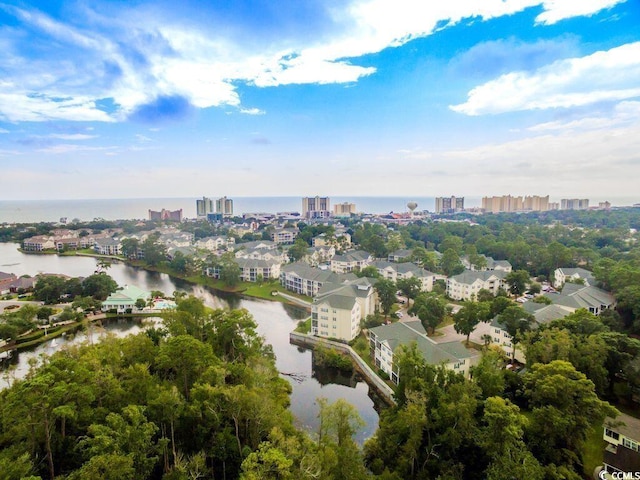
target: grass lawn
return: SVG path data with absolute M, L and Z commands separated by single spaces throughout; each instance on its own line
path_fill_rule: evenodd
M 454 320 L 452 316 L 448 316 L 448 314 L 444 319 L 438 326 L 437 328 L 440 328 L 455 324 L 454 323 Z
M 583 454 L 584 474 L 590 478 L 593 474 L 594 469 L 603 463 L 603 454 L 606 442 L 603 439 L 603 426 L 601 425 L 594 429 L 587 439 Z
M 309 318 L 303 321 L 298 322 L 298 326 L 296 327 L 295 332 L 306 334 L 310 333 L 311 329 L 311 317 L 309 317 Z
M 84 249 L 70 250 L 64 251 L 64 250 L 58 253 L 61 256 L 75 256 L 79 253 L 93 255 L 97 254 L 93 248 L 86 248 Z

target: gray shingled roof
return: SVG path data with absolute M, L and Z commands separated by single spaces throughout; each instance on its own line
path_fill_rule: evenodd
M 235 262 L 239 265 L 239 267 L 243 269 L 246 268 L 270 268 L 274 266 L 279 264 L 280 262 L 276 260 L 263 260 L 259 259 L 239 258 L 234 258 Z
M 494 276 L 502 280 L 507 276 L 506 272 L 502 271 L 479 271 L 465 270 L 465 271 L 457 275 L 450 277 L 459 283 L 466 284 L 471 284 L 478 280 L 487 281 L 490 277 Z
M 432 276 L 436 275 L 410 262 L 405 262 L 399 263 L 395 262 L 391 262 L 383 260 L 378 260 L 371 263 L 371 265 L 380 270 L 390 268 L 400 274 L 405 275 L 410 272 L 417 277 L 424 277 Z
M 551 304 L 551 305 L 540 304 L 533 302 L 527 302 L 522 305 L 524 310 L 534 315 L 535 321 L 539 324 L 545 324 L 557 319 L 564 318 L 568 314 L 567 310 L 560 306 Z
M 370 289 L 374 284 L 373 279 L 365 278 L 357 278 L 346 283 L 333 283 L 329 282 L 324 284 L 319 290 L 318 295 L 318 299 L 331 295 L 340 295 L 349 296 L 354 298 L 359 297 L 368 297 Z
M 323 304 L 325 303 L 329 305 L 333 308 L 340 309 L 352 310 L 356 302 L 356 298 L 352 296 L 336 294 L 332 294 L 321 298 L 316 299 L 314 302 L 315 305 Z
M 572 309 L 585 308 L 600 308 L 602 305 L 609 306 L 615 303 L 614 297 L 609 293 L 603 290 L 593 286 L 585 286 L 566 282 L 561 293 L 545 293 L 544 296 L 550 299 L 555 304 L 562 305 Z
M 591 285 L 595 284 L 595 279 L 592 272 L 580 267 L 572 268 L 568 268 L 562 267 L 558 269 L 566 276 L 569 277 L 573 276 L 577 274 L 580 278 L 584 279 Z
M 282 267 L 281 272 L 292 273 L 305 280 L 320 282 L 327 282 L 339 284 L 353 277 L 353 275 L 343 275 L 335 273 L 329 270 L 324 270 L 312 267 L 304 262 L 297 262 L 295 263 L 289 264 Z
M 372 256 L 369 253 L 361 250 L 354 250 L 356 251 L 352 251 L 339 255 L 335 255 L 332 260 L 333 261 L 342 262 L 346 262 L 363 261 L 368 259 Z
M 421 323 L 417 321 L 411 322 L 399 322 L 389 325 L 385 325 L 373 328 L 369 331 L 375 334 L 378 340 L 387 342 L 394 353 L 398 347 L 404 345 L 408 346 L 414 342 L 428 364 L 437 365 L 437 364 L 454 362 L 474 356 L 474 354 L 468 350 L 459 342 L 449 342 L 438 344 L 426 336 L 426 332 Z

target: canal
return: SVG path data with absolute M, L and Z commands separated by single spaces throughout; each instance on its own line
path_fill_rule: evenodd
M 204 300 L 206 305 L 216 308 L 244 308 L 250 312 L 258 325 L 258 331 L 273 348 L 276 358 L 276 365 L 280 372 L 296 375 L 296 379 L 289 376 L 284 377 L 292 384 L 291 410 L 299 427 L 311 432 L 316 430 L 318 409 L 316 398 L 323 397 L 332 402 L 340 398 L 344 399 L 356 407 L 365 424 L 357 436 L 357 441 L 361 443 L 374 434 L 378 424 L 378 409 L 381 404 L 367 384 L 356 376 L 344 376 L 330 370 L 314 367 L 311 351 L 289 344 L 289 332 L 294 329 L 298 321 L 309 315 L 304 309 L 270 301 L 243 298 L 237 295 L 214 291 L 205 287 L 190 284 L 162 273 L 151 272 L 116 262 L 106 272 L 120 285 L 134 285 L 147 290 L 159 290 L 169 295 L 180 289 Z M 56 273 L 75 277 L 92 275 L 96 269 L 97 260 L 90 257 L 62 257 L 55 255 L 26 255 L 17 250 L 18 244 L 0 243 L 0 272 L 13 273 L 18 276 L 42 273 Z M 98 341 L 101 335 L 111 332 L 119 336 L 138 333 L 142 328 L 139 322 L 122 320 L 106 323 L 103 329 L 92 329 L 89 339 L 86 333 L 80 333 L 72 338 L 58 339 L 55 346 L 47 342 L 30 351 L 18 353 L 15 360 L 16 368 L 12 374 L 19 378 L 28 372 L 30 359 L 36 359 L 43 354 L 50 354 L 68 342 Z

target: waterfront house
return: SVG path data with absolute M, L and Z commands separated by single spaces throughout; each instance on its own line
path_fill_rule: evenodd
M 280 275 L 280 282 L 286 289 L 302 295 L 312 296 L 316 296 L 323 285 L 329 283 L 334 284 L 340 284 L 346 281 L 356 279 L 355 275 L 351 274 L 337 274 L 329 270 L 324 270 L 312 267 L 304 262 L 298 262 L 286 265 L 282 267 Z
M 240 269 L 240 280 L 248 282 L 255 282 L 262 280 L 278 279 L 280 275 L 281 262 L 277 260 L 267 260 L 247 258 L 235 258 L 234 260 Z M 219 279 L 221 274 L 222 268 L 218 265 L 205 268 L 205 274 L 214 278 Z
M 126 285 L 112 294 L 102 303 L 102 311 L 107 312 L 113 310 L 120 314 L 141 311 L 136 308 L 136 303 L 139 299 L 143 299 L 146 304 L 151 297 L 151 293 L 132 285 Z
M 122 255 L 122 246 L 121 241 L 116 239 L 110 238 L 102 238 L 96 240 L 93 248 L 96 253 L 102 255 Z
M 478 354 L 464 347 L 462 343 L 458 341 L 438 343 L 430 338 L 420 321 L 410 321 L 408 322 L 398 322 L 388 325 L 384 325 L 370 329 L 368 333 L 370 346 L 370 351 L 376 366 L 387 374 L 393 383 L 398 384 L 399 380 L 399 369 L 394 363 L 394 356 L 402 346 L 407 347 L 414 343 L 427 364 L 434 365 L 443 365 L 447 368 L 468 377 L 471 366 L 477 362 Z
M 31 252 L 38 252 L 46 250 L 51 250 L 56 248 L 56 244 L 52 236 L 39 235 L 37 236 L 31 237 L 23 240 L 23 250 Z
M 361 320 L 374 313 L 378 295 L 373 287 L 374 282 L 366 278 L 360 278 L 339 284 L 327 283 L 320 288 L 312 306 L 312 321 L 311 334 L 326 338 L 332 338 L 348 342 L 354 339 L 360 332 Z

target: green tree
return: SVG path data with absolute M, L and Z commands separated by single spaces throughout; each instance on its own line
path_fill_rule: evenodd
M 288 256 L 292 262 L 298 261 L 303 259 L 307 253 L 308 247 L 309 249 L 309 244 L 305 240 L 301 238 L 297 238 L 294 243 L 287 252 Z
M 127 478 L 136 478 L 143 479 L 148 477 L 158 459 L 157 453 L 158 449 L 153 439 L 159 428 L 152 422 L 148 421 L 141 406 L 130 405 L 123 408 L 122 413 L 109 413 L 105 420 L 105 424 L 93 424 L 88 429 L 89 436 L 79 444 L 88 454 L 90 461 L 86 468 L 91 470 L 95 469 L 97 463 L 101 460 L 111 460 L 126 472 L 129 468 L 126 458 L 131 459 L 131 467 L 135 476 Z
M 63 278 L 56 276 L 51 275 L 47 276 L 39 276 L 34 287 L 34 298 L 37 300 L 42 301 L 46 304 L 54 304 L 59 302 L 60 297 L 64 294 L 65 281 Z
M 595 392 L 594 384 L 568 362 L 557 360 L 547 364 L 534 364 L 524 378 L 525 394 L 532 412 L 531 425 L 528 429 L 529 444 L 536 457 L 544 464 L 553 464 L 579 470 L 582 464 L 581 457 L 586 440 L 595 425 L 601 425 L 606 415 L 614 418 L 620 413 L 607 403 L 599 399 Z
M 388 316 L 393 306 L 396 302 L 396 294 L 397 288 L 393 281 L 386 279 L 379 279 L 376 283 L 374 287 L 377 292 L 382 311 L 386 317 Z
M 528 272 L 524 270 L 515 270 L 508 273 L 505 278 L 505 282 L 509 285 L 509 290 L 511 294 L 518 296 L 522 295 L 526 291 L 527 285 L 530 281 L 530 277 Z
M 398 279 L 396 283 L 399 290 L 407 297 L 408 303 L 408 307 L 410 306 L 411 300 L 416 298 L 420 294 L 422 287 L 422 283 L 419 278 L 413 277 L 406 278 L 402 278 Z
M 449 310 L 448 309 L 446 301 L 432 294 L 421 293 L 423 294 L 418 295 L 413 305 L 409 310 L 409 314 L 416 315 L 420 320 L 427 332 L 431 331 L 433 333 L 439 324 L 443 321 Z
M 36 315 L 39 320 L 48 320 L 50 316 L 54 314 L 54 310 L 50 307 L 43 306 L 38 309 L 38 310 Z
M 463 239 L 457 236 L 453 235 L 447 235 L 439 245 L 439 250 L 443 253 L 450 249 L 454 251 L 458 257 L 463 253 Z
M 322 469 L 327 478 L 343 479 L 345 480 L 366 478 L 366 473 L 358 447 L 353 437 L 364 424 L 354 407 L 340 398 L 330 406 L 325 399 L 321 398 L 317 400 L 320 406 L 319 418 L 320 420 L 318 441 L 320 449 L 320 454 Z
M 415 263 L 419 265 L 429 271 L 434 271 L 438 270 L 438 266 L 439 262 L 435 252 L 426 250 L 424 247 L 417 247 L 412 250 L 412 253 L 410 257 L 410 261 Z
M 159 236 L 154 234 L 150 236 L 145 240 L 142 243 L 140 247 L 144 253 L 144 260 L 147 265 L 154 267 L 166 262 L 167 252 L 166 246 L 164 245 L 158 240 Z
M 78 296 L 82 295 L 82 290 L 83 290 L 81 281 L 77 278 L 70 278 L 65 282 L 64 289 L 64 293 L 68 296 L 66 297 L 72 299 Z
M 447 276 L 453 276 L 463 272 L 464 271 L 464 267 L 461 262 L 458 253 L 453 249 L 449 249 L 444 251 L 440 262 L 443 273 Z
M 121 240 L 121 250 L 123 255 L 128 258 L 137 258 L 140 246 L 139 240 L 135 238 L 125 238 Z
M 636 284 L 628 284 L 616 294 L 617 307 L 616 308 L 626 326 L 636 332 L 640 332 L 640 285 Z
M 232 253 L 226 253 L 221 256 L 220 261 L 220 278 L 227 286 L 232 287 L 237 286 L 241 279 L 241 270 Z
M 204 344 L 193 337 L 189 335 L 181 335 L 168 338 L 166 342 L 160 345 L 160 349 L 156 359 L 157 367 L 162 370 L 167 378 L 174 380 L 177 387 L 180 388 L 185 398 L 189 399 L 190 390 L 193 384 L 213 360 L 212 350 L 210 345 Z
M 489 304 L 485 302 L 464 302 L 463 307 L 453 316 L 454 320 L 454 328 L 457 333 L 466 335 L 466 344 L 468 347 L 470 334 L 474 331 L 477 325 L 481 322 L 485 322 L 489 320 L 490 310 Z
M 522 339 L 525 332 L 529 331 L 534 321 L 534 317 L 520 307 L 514 305 L 506 308 L 503 312 L 498 315 L 498 321 L 503 326 L 505 331 L 511 336 L 512 352 L 511 359 L 515 360 L 515 353 L 517 345 Z
M 375 266 L 370 265 L 365 267 L 355 274 L 359 277 L 377 278 L 381 278 L 381 276 L 378 270 Z
M 173 255 L 173 257 L 169 264 L 170 268 L 176 272 L 180 274 L 186 274 L 189 270 L 189 258 L 180 251 L 176 251 Z
M 92 310 L 98 310 L 101 308 L 102 302 L 90 296 L 86 296 L 82 297 L 76 297 L 72 303 L 72 307 L 75 309 L 79 308 L 85 311 Z
M 501 396 L 505 389 L 505 356 L 502 351 L 495 349 L 484 349 L 481 358 L 477 365 L 471 367 L 471 375 L 474 382 L 481 388 L 483 398 L 487 398 L 495 396 Z
M 108 275 L 104 273 L 94 274 L 84 279 L 82 283 L 83 289 L 83 295 L 92 297 L 99 300 L 105 300 L 108 296 L 116 291 L 118 287 L 117 283 Z
M 519 412 L 519 408 L 508 400 L 497 397 L 490 397 L 485 402 L 483 417 L 484 426 L 482 430 L 480 443 L 491 460 L 487 472 L 487 478 L 493 480 L 510 480 L 514 478 L 543 480 L 545 474 L 544 469 L 528 449 L 523 439 L 525 429 L 528 424 L 527 418 Z
M 503 312 L 509 307 L 514 306 L 514 303 L 506 297 L 496 297 L 491 300 L 490 317 L 492 318 L 499 315 Z M 478 301 L 482 301 L 479 298 Z

